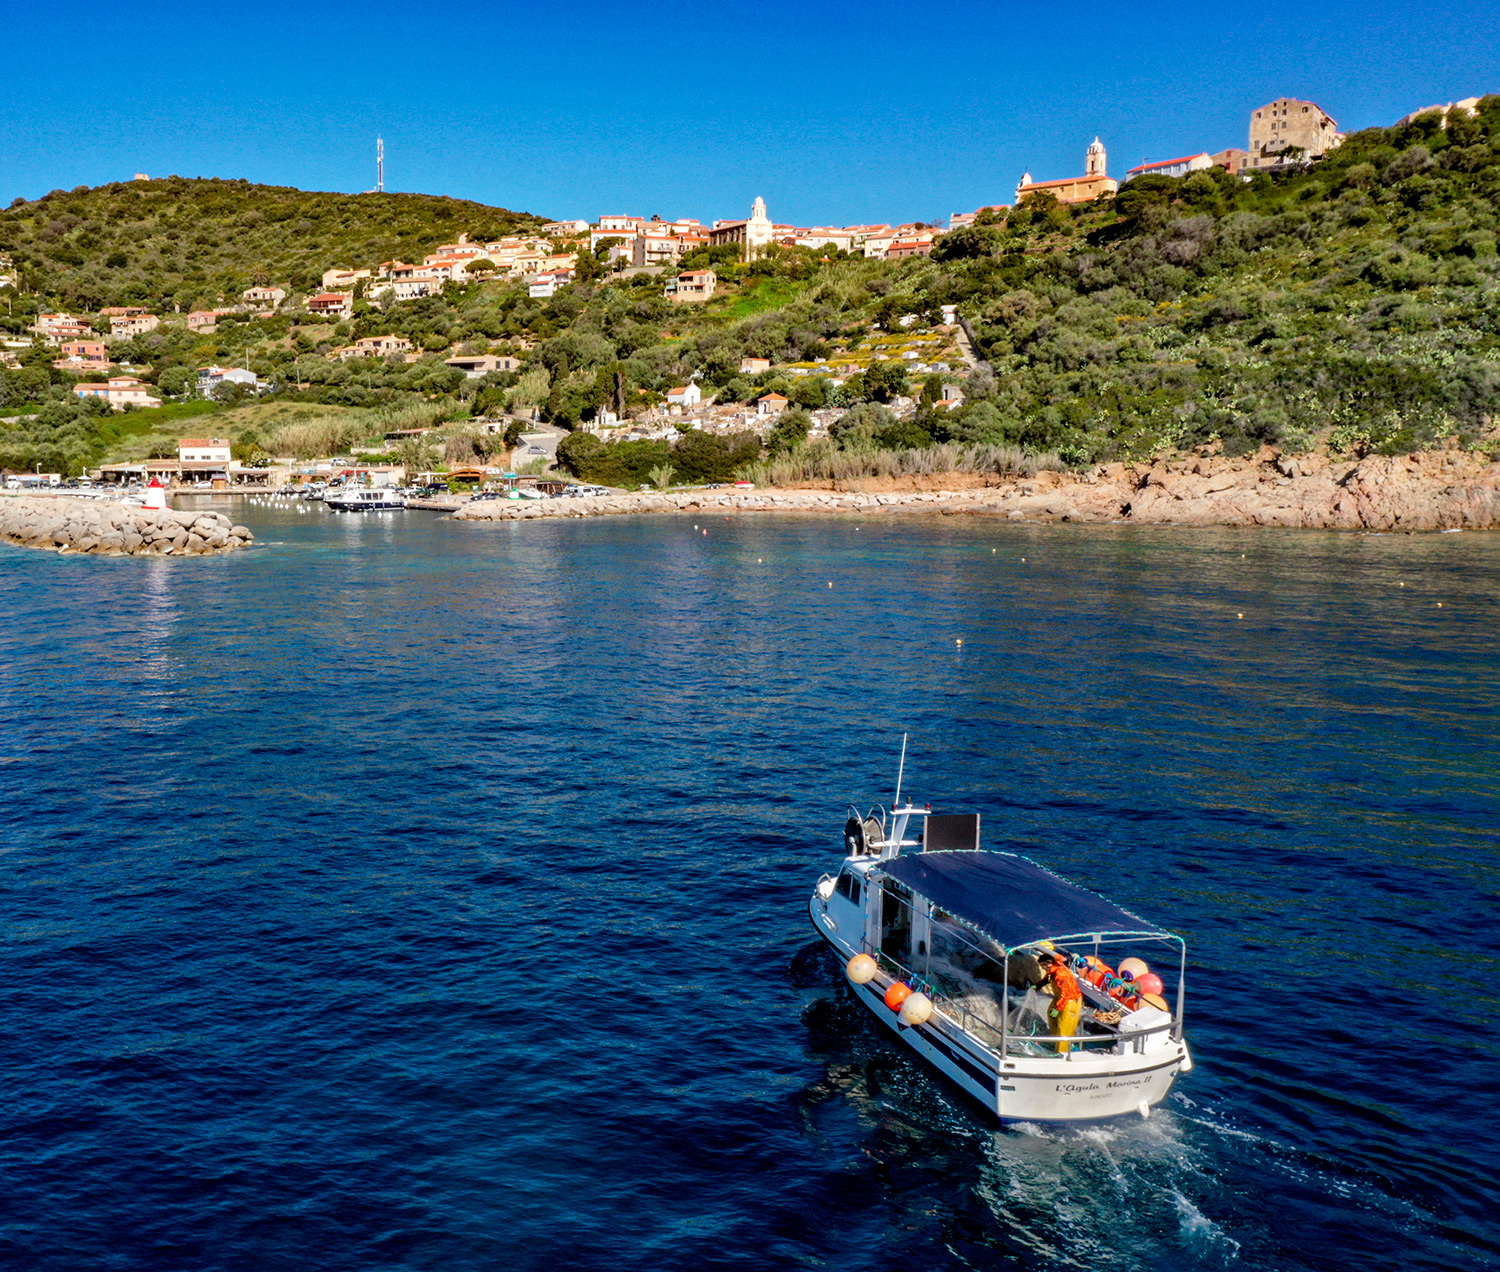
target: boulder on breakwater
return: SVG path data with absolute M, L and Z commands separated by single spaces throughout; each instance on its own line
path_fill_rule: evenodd
M 868 479 L 823 483 L 836 489 L 778 488 L 746 491 L 727 488 L 637 493 L 537 501 L 489 501 L 464 505 L 453 518 L 486 521 L 658 513 L 746 513 L 769 512 L 978 515 L 1025 522 L 1110 522 L 1131 524 L 1253 526 L 1395 531 L 1500 528 L 1500 464 L 1470 452 L 1454 451 L 1340 460 L 1322 456 L 1287 457 L 1267 447 L 1258 455 L 1239 458 L 1187 456 L 1132 465 L 1110 464 L 1075 472 L 1043 471 L 1029 477 L 991 477 L 978 485 L 974 474 L 952 474 L 956 488 L 941 489 L 942 477 Z
M 0 497 L 0 539 L 18 545 L 55 551 L 105 555 L 191 556 L 221 554 L 252 543 L 251 531 L 219 513 L 145 509 L 134 505 L 72 497 Z

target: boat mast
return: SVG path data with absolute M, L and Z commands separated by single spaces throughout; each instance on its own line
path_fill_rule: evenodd
M 907 745 L 908 734 L 904 732 L 903 736 L 898 774 L 892 811 L 900 806 L 902 784 L 904 776 L 904 762 Z

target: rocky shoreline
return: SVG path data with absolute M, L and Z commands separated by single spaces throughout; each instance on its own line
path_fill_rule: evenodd
M 180 512 L 172 509 L 150 510 L 127 504 L 70 497 L 19 497 L 0 498 L 0 539 L 13 544 L 54 551 L 102 555 L 198 556 L 223 554 L 248 545 L 254 540 L 247 527 L 232 524 L 225 515 L 209 512 Z
M 1003 478 L 961 474 L 824 483 L 825 489 L 797 488 L 738 490 L 729 488 L 640 493 L 540 501 L 489 501 L 464 505 L 451 515 L 457 520 L 490 521 L 661 513 L 715 512 L 727 515 L 772 512 L 980 515 L 1021 522 L 1103 522 L 1152 525 L 1241 526 L 1397 531 L 1500 528 L 1500 465 L 1469 452 L 1443 451 L 1396 457 L 1377 456 L 1342 460 L 1321 456 L 1284 456 L 1268 449 L 1251 458 L 1185 457 L 1145 464 L 1108 464 L 1083 472 L 1042 472 L 1030 477 Z

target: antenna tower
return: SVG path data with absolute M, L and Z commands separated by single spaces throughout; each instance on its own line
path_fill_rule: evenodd
M 383 170 L 384 151 L 382 138 L 377 137 L 377 183 L 376 192 L 384 192 Z

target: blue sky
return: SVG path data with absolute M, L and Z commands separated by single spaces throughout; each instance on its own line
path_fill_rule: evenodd
M 234 177 L 312 189 L 357 191 L 374 185 L 374 137 L 386 138 L 387 188 L 462 197 L 552 216 L 744 216 L 760 194 L 776 221 L 801 224 L 928 220 L 1010 198 L 1023 170 L 1042 180 L 1081 172 L 1084 149 L 1097 133 L 1108 147 L 1112 176 L 1137 163 L 1245 143 L 1249 110 L 1281 94 L 1317 100 L 1347 130 L 1390 122 L 1414 107 L 1500 89 L 1500 0 L 1453 0 L 1420 6 L 1379 0 L 1256 0 L 1232 6 L 1178 3 L 1024 5 L 953 0 L 941 7 L 870 3 L 625 4 L 391 3 L 130 4 L 82 0 L 69 6 L 11 5 L 5 22 L 11 49 L 0 119 L 0 200 L 148 173 Z

